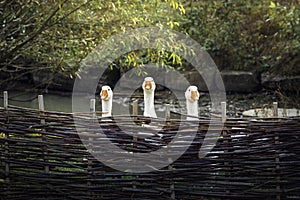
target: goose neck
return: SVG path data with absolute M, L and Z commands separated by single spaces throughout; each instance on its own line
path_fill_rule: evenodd
M 154 106 L 154 92 L 148 93 L 144 92 L 144 116 L 154 117 L 155 118 L 157 117 L 156 114 Z
M 187 100 L 186 102 L 187 106 L 187 114 L 193 116 L 198 117 L 198 102 L 196 101 L 191 101 Z
M 109 100 L 105 101 L 107 100 L 102 100 L 102 112 L 109 112 L 107 113 L 103 113 L 102 116 L 103 117 L 107 117 L 111 116 L 112 105 L 112 101 L 110 98 Z

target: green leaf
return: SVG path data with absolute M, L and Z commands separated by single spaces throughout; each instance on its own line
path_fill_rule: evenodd
M 271 0 L 269 7 L 270 8 L 276 8 L 276 4 L 272 1 Z

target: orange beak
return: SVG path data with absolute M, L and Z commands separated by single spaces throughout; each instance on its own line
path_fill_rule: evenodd
M 102 90 L 101 93 L 101 98 L 102 100 L 106 100 L 108 97 L 108 91 L 106 90 Z
M 146 81 L 145 84 L 145 89 L 149 90 L 152 89 L 152 85 L 151 81 Z
M 195 100 L 198 100 L 199 99 L 199 95 L 198 91 L 192 91 L 191 94 L 191 98 Z

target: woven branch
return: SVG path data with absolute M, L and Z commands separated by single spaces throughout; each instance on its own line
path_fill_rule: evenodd
M 198 123 L 181 120 L 170 120 L 166 122 L 162 119 L 151 119 L 151 125 L 162 129 L 158 134 L 150 128 L 140 126 L 150 122 L 149 118 L 138 116 L 115 116 L 111 118 L 93 118 L 87 113 L 68 113 L 41 111 L 10 106 L 8 110 L 0 109 L 0 193 L 3 199 L 89 199 L 168 199 L 175 194 L 175 199 L 259 199 L 263 198 L 272 199 L 300 199 L 300 117 L 264 119 L 251 118 L 228 119 L 221 130 L 215 125 L 216 130 L 222 131 L 213 149 L 203 158 L 199 159 L 198 154 L 210 124 L 219 125 L 221 121 L 207 118 L 200 118 Z M 171 164 L 172 166 L 146 173 L 132 173 L 118 171 L 101 163 L 91 155 L 84 144 L 89 143 L 96 149 L 103 139 L 98 135 L 100 128 L 112 143 L 129 152 L 149 153 L 157 150 L 169 144 L 176 135 L 181 139 L 177 146 L 187 145 L 184 136 L 190 134 L 191 128 L 197 128 L 197 134 L 192 143 L 181 157 Z M 134 139 L 133 135 L 141 131 L 148 137 Z M 80 119 L 80 124 L 74 125 L 74 118 Z M 85 131 L 78 132 L 78 128 Z M 43 118 L 45 123 L 40 123 Z

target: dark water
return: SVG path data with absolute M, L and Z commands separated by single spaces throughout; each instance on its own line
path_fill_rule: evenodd
M 272 103 L 276 101 L 279 103 L 279 107 L 290 108 L 299 106 L 299 99 L 295 98 L 284 98 L 273 93 L 269 93 L 261 92 L 262 93 L 238 94 L 227 95 L 227 115 L 233 117 L 241 117 L 243 111 L 250 109 L 272 107 Z M 158 92 L 155 98 L 155 106 L 158 117 L 165 117 L 165 112 L 166 104 L 170 104 L 171 111 L 186 114 L 185 105 L 185 99 L 175 99 L 171 96 L 167 95 L 163 92 Z M 139 104 L 139 114 L 143 114 L 143 97 L 141 93 L 131 97 L 129 97 L 122 95 L 114 94 L 113 105 L 113 115 L 120 115 L 130 113 L 132 113 L 132 104 L 133 100 L 138 100 Z M 65 112 L 72 112 L 72 96 L 70 95 L 44 94 L 44 104 L 45 110 Z M 32 92 L 10 91 L 8 92 L 9 100 L 9 104 L 17 106 L 38 109 L 38 93 Z M 199 108 L 199 115 L 206 115 L 210 112 L 211 104 L 209 94 L 204 93 L 200 93 Z M 96 110 L 101 112 L 101 102 L 98 96 L 96 96 Z M 3 95 L 1 95 L 1 101 L 0 106 L 3 106 Z M 178 118 L 178 115 L 172 113 L 172 118 Z
M 45 94 L 43 94 L 45 110 L 51 111 L 68 112 L 72 112 L 72 96 L 70 95 Z M 9 105 L 12 105 L 22 107 L 38 109 L 38 93 L 32 92 L 8 91 L 9 101 Z M 132 104 L 133 100 L 138 100 L 139 104 L 139 114 L 143 114 L 143 99 L 141 95 L 131 98 L 122 96 L 114 95 L 113 104 L 113 108 L 112 113 L 115 115 L 120 115 L 128 113 L 132 113 Z M 157 102 L 156 109 L 158 117 L 163 117 L 165 114 L 165 104 Z M 101 101 L 97 95 L 96 98 L 96 110 L 101 112 Z M 3 95 L 1 95 L 1 103 L 0 105 L 3 106 Z M 88 100 L 87 102 L 89 102 L 89 98 Z
M 9 98 L 8 102 L 10 106 L 11 105 L 22 107 L 38 109 L 38 93 L 30 92 L 21 92 L 9 91 L 8 94 Z M 45 110 L 53 111 L 70 112 L 72 111 L 72 100 L 70 96 L 65 96 L 49 94 L 44 94 L 44 102 Z M 1 95 L 2 99 L 1 97 L 2 103 L 3 101 L 3 95 Z

